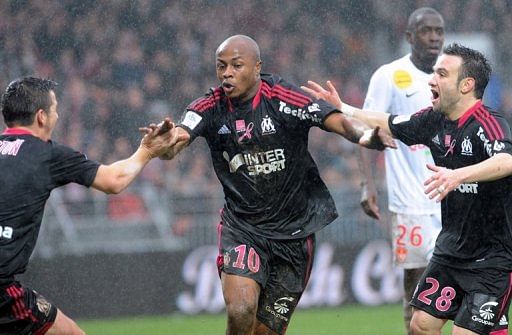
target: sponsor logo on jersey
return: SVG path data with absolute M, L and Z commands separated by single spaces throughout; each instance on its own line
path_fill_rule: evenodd
M 314 122 L 320 124 L 322 119 L 315 113 L 320 111 L 320 107 L 316 102 L 308 106 L 307 109 L 293 107 L 289 107 L 285 102 L 279 100 L 279 111 L 285 114 L 291 115 L 301 120 L 310 120 Z
M 488 140 L 482 127 L 479 127 L 479 129 L 477 133 L 477 135 L 483 143 L 487 154 L 489 155 L 487 156 L 491 156 L 493 155 L 492 146 L 489 140 Z
M 263 119 L 261 123 L 262 135 L 267 135 L 276 133 L 276 130 L 271 118 L 267 115 L 263 118 Z
M 392 122 L 394 124 L 398 124 L 409 121 L 411 117 L 411 115 L 399 115 L 395 117 Z
M 224 124 L 218 131 L 217 133 L 220 134 L 229 134 L 230 132 L 229 128 Z
M 498 304 L 498 302 L 487 302 L 483 304 L 482 304 L 478 311 L 479 315 L 473 315 L 471 318 L 473 321 L 481 323 L 485 325 L 492 326 L 494 326 L 495 323 L 491 321 L 495 316 L 496 312 L 493 310 Z
M 504 149 L 505 148 L 505 144 L 504 143 L 499 141 L 495 141 L 493 146 L 493 150 L 496 151 L 500 151 Z
M 454 190 L 458 190 L 461 193 L 467 193 L 478 194 L 478 183 L 463 183 L 465 184 L 461 184 Z
M 436 135 L 433 139 L 432 137 L 432 142 L 433 142 L 438 145 L 440 145 L 440 141 L 439 136 L 437 133 Z
M 182 124 L 183 125 L 188 127 L 189 129 L 193 130 L 199 124 L 202 119 L 202 117 L 198 114 L 195 112 L 191 111 L 187 111 L 183 119 Z
M 394 72 L 393 77 L 393 81 L 396 86 L 401 89 L 405 89 L 411 86 L 412 84 L 412 78 L 409 72 L 408 72 L 404 70 L 398 70 Z
M 25 140 L 19 139 L 18 139 L 14 141 L 0 141 L 0 155 L 7 155 L 16 156 L 18 153 L 20 148 L 24 141 Z
M 284 153 L 284 149 L 273 149 L 265 152 L 245 153 L 240 153 L 231 158 L 227 152 L 223 152 L 224 159 L 228 162 L 230 171 L 232 173 L 236 172 L 242 165 L 246 165 L 250 176 L 254 176 L 262 174 L 268 174 L 283 170 L 285 169 L 285 163 L 286 161 Z
M 8 226 L 0 226 L 0 239 L 3 238 L 8 239 L 12 239 L 13 232 L 13 228 Z
M 461 145 L 461 153 L 462 155 L 471 156 L 473 155 L 472 148 L 472 144 L 468 136 L 466 136 L 462 142 Z

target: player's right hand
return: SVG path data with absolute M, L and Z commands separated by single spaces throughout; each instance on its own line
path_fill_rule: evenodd
M 327 89 L 324 88 L 319 84 L 313 81 L 308 81 L 307 84 L 309 86 L 301 86 L 302 91 L 303 90 L 317 99 L 321 99 L 326 101 L 335 107 L 341 110 L 342 102 L 336 89 L 332 82 L 328 80 L 326 83 Z
M 376 129 L 371 129 L 365 130 L 364 134 L 359 140 L 359 144 L 369 149 L 373 149 L 381 151 L 387 148 L 397 149 L 396 143 L 392 136 L 388 133 L 378 127 L 374 128 Z

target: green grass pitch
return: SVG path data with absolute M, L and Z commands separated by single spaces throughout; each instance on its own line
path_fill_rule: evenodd
M 401 305 L 387 305 L 375 307 L 371 307 L 356 305 L 349 305 L 338 308 L 334 308 L 298 310 L 293 316 L 286 335 L 378 335 L 399 335 L 404 334 L 401 310 Z M 190 316 L 176 315 L 152 317 L 138 317 L 108 320 L 78 320 L 78 323 L 88 335 L 169 335 L 173 334 L 186 335 L 221 335 L 225 333 L 225 314 L 217 315 L 202 315 Z M 444 328 L 443 335 L 450 334 L 451 326 L 447 324 Z

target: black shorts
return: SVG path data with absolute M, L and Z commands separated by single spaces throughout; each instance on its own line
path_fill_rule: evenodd
M 454 320 L 454 324 L 458 326 L 480 334 L 489 334 L 492 330 L 498 334 L 507 334 L 508 324 L 508 313 L 512 290 L 512 273 L 497 269 L 459 269 L 446 266 L 431 261 L 419 282 L 410 304 L 414 307 L 424 311 L 437 318 Z
M 312 267 L 313 261 L 315 242 L 314 234 L 305 238 L 290 240 L 271 240 L 260 236 L 237 230 L 222 223 L 219 226 L 219 255 L 217 261 L 219 272 L 250 278 L 261 284 L 261 290 L 257 315 L 258 320 L 277 333 L 282 335 L 286 330 L 291 317 L 308 282 Z
M 24 287 L 18 282 L 14 280 L 8 283 L 0 284 L 0 335 L 10 335 L 29 334 L 40 335 L 45 334 L 52 325 L 55 320 L 57 313 L 57 309 L 42 296 L 30 288 Z

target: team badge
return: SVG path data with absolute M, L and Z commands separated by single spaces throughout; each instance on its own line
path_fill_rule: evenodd
M 471 156 L 473 155 L 472 148 L 472 144 L 469 138 L 469 137 L 466 136 L 462 142 L 461 145 L 461 153 L 462 155 Z
M 230 262 L 230 254 L 227 252 L 225 252 L 223 256 L 223 263 L 225 267 L 228 267 Z
M 263 119 L 261 123 L 262 135 L 267 135 L 276 133 L 275 127 L 271 119 L 267 114 Z

